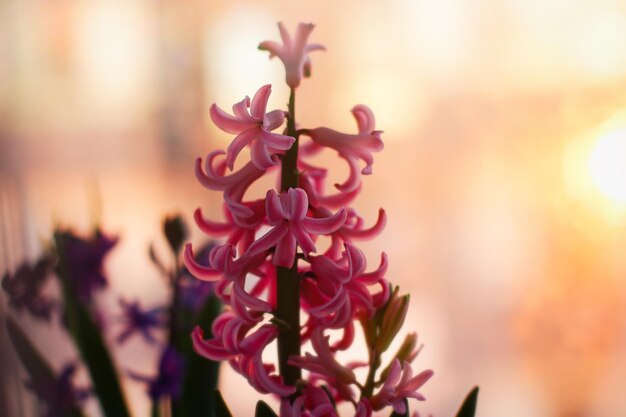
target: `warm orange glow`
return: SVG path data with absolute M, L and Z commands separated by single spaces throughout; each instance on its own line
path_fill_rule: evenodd
M 597 235 L 599 230 L 598 218 L 606 225 L 613 226 L 623 224 L 626 207 L 626 120 L 622 112 L 617 114 L 595 128 L 588 131 L 569 143 L 565 151 L 564 166 L 565 185 L 569 196 L 581 203 L 583 207 L 589 208 L 595 219 L 590 225 Z
M 594 183 L 601 193 L 609 198 L 617 204 L 621 206 L 626 206 L 626 128 L 608 133 L 600 137 L 594 147 L 589 159 L 589 173 Z
M 459 399 L 473 383 L 481 386 L 480 414 L 513 417 L 574 416 L 626 416 L 623 375 L 626 368 L 626 339 L 613 340 L 626 326 L 626 144 L 626 1 L 609 0 L 448 1 L 444 0 L 255 2 L 244 0 L 181 1 L 63 0 L 53 3 L 32 1 L 6 2 L 0 10 L 0 276 L 24 257 L 33 260 L 57 223 L 88 231 L 97 205 L 105 229 L 122 237 L 107 266 L 112 288 L 107 307 L 117 307 L 117 295 L 140 298 L 147 304 L 164 299 L 165 286 L 146 254 L 149 244 L 155 242 L 159 253 L 160 220 L 165 214 L 183 213 L 196 241 L 201 234 L 190 218 L 198 206 L 208 218 L 222 219 L 221 193 L 204 190 L 193 176 L 193 160 L 216 148 L 225 149 L 233 138 L 213 125 L 207 108 L 213 103 L 230 112 L 230 106 L 269 82 L 273 85 L 268 109 L 285 109 L 289 94 L 282 63 L 255 49 L 261 40 L 279 40 L 277 21 L 292 31 L 300 20 L 316 24 L 311 40 L 325 45 L 328 51 L 312 53 L 312 77 L 299 87 L 295 108 L 300 128 L 326 126 L 351 134 L 357 130 L 349 110 L 359 102 L 372 108 L 386 147 L 375 156 L 374 175 L 363 176 L 363 191 L 354 206 L 369 226 L 382 206 L 388 213 L 387 229 L 377 239 L 363 243 L 370 271 L 377 266 L 381 251 L 389 253 L 389 277 L 413 298 L 405 330 L 417 330 L 425 348 L 416 360 L 437 372 L 425 402 L 410 406 L 422 415 L 455 415 Z M 249 415 L 260 397 L 232 368 L 222 366 L 222 392 L 234 415 Z M 120 350 L 119 365 L 152 374 L 157 350 L 137 344 Z M 330 150 L 313 158 L 314 164 L 329 169 L 328 191 L 348 174 L 347 165 Z M 124 381 L 135 416 L 146 415 L 151 407 L 144 385 Z M 72 354 L 39 330 L 37 342 L 49 349 L 55 370 Z M 257 200 L 278 183 L 269 177 L 250 189 L 246 197 Z M 101 203 L 89 205 L 96 181 Z M 0 288 L 0 312 L 9 310 Z M 250 152 L 246 148 L 237 163 L 242 165 Z M 360 360 L 368 355 L 360 351 L 353 359 Z

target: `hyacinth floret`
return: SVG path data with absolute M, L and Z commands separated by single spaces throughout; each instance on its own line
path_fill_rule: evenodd
M 213 104 L 210 109 L 211 120 L 222 130 L 235 136 L 226 150 L 216 150 L 196 160 L 195 171 L 198 180 L 206 189 L 223 192 L 223 220 L 208 219 L 197 208 L 194 218 L 199 228 L 207 235 L 226 239 L 223 243 L 212 248 L 204 259 L 196 259 L 191 243 L 185 246 L 184 263 L 197 279 L 215 283 L 215 293 L 227 307 L 212 324 L 211 338 L 205 338 L 204 328 L 196 327 L 191 336 L 196 353 L 212 360 L 225 360 L 259 392 L 273 394 L 281 398 L 280 416 L 285 417 L 337 416 L 336 404 L 346 402 L 354 405 L 354 417 L 367 417 L 387 406 L 402 414 L 406 398 L 425 399 L 417 390 L 431 377 L 432 371 L 423 371 L 414 378 L 410 363 L 417 354 L 414 334 L 409 335 L 401 350 L 381 372 L 381 356 L 399 331 L 407 311 L 408 296 L 400 296 L 385 277 L 388 264 L 387 255 L 382 253 L 378 267 L 369 270 L 364 254 L 355 242 L 376 237 L 386 225 L 386 213 L 381 208 L 373 225 L 368 225 L 350 204 L 362 189 L 362 176 L 372 174 L 375 154 L 383 149 L 382 131 L 376 129 L 373 111 L 361 103 L 351 110 L 357 125 L 357 133 L 344 133 L 325 127 L 296 129 L 295 94 L 303 78 L 311 73 L 308 52 L 325 49 L 320 45 L 307 43 L 314 25 L 300 23 L 293 38 L 279 23 L 282 44 L 272 41 L 262 42 L 259 48 L 279 57 L 286 69 L 286 81 L 291 93 L 287 110 L 266 110 L 272 86 L 264 85 L 254 95 L 232 105 L 232 115 Z M 311 157 L 324 148 L 332 150 L 347 163 L 349 174 L 343 182 L 335 184 L 331 193 L 326 192 L 327 169 L 314 165 Z M 349 349 L 355 341 L 356 324 L 361 324 L 370 356 L 361 362 L 341 364 L 336 352 Z M 278 173 L 278 187 L 266 191 L 264 196 L 251 197 L 251 186 L 261 178 Z M 270 362 L 263 354 L 266 346 L 278 343 L 278 361 Z M 367 367 L 367 379 L 360 382 L 353 370 L 358 367 Z M 244 147 L 250 147 L 250 161 L 240 161 Z M 286 128 L 279 133 L 273 132 L 286 122 Z M 310 341 L 312 348 L 302 353 Z

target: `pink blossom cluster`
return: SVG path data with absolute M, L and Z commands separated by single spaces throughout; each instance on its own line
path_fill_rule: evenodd
M 223 193 L 224 220 L 208 220 L 198 208 L 194 217 L 199 229 L 213 237 L 225 237 L 225 243 L 212 249 L 207 260 L 196 261 L 191 245 L 187 244 L 184 257 L 185 264 L 198 279 L 216 282 L 216 293 L 227 307 L 212 325 L 212 337 L 205 339 L 201 328 L 197 326 L 192 335 L 195 351 L 212 360 L 225 360 L 259 392 L 275 394 L 281 398 L 281 416 L 337 416 L 335 403 L 346 402 L 354 404 L 355 416 L 364 417 L 388 406 L 401 413 L 405 412 L 405 398 L 425 399 L 417 390 L 433 375 L 429 369 L 414 376 L 409 363 L 416 355 L 415 335 L 411 334 L 378 379 L 374 378 L 382 355 L 404 321 L 408 297 L 399 297 L 386 279 L 387 257 L 383 252 L 378 267 L 368 270 L 366 258 L 355 242 L 377 236 L 386 224 L 385 212 L 381 208 L 376 222 L 369 227 L 350 205 L 361 189 L 362 175 L 372 174 L 373 154 L 383 148 L 380 131 L 375 129 L 374 114 L 366 105 L 357 105 L 351 110 L 357 126 L 357 133 L 342 133 L 326 127 L 279 130 L 294 111 L 266 110 L 272 87 L 265 84 L 254 95 L 233 105 L 232 114 L 213 104 L 210 110 L 211 120 L 222 130 L 235 136 L 226 151 L 218 150 L 196 160 L 195 173 L 203 187 Z M 293 268 L 300 283 L 300 312 L 304 320 L 299 333 L 301 345 L 310 342 L 313 351 L 289 357 L 288 364 L 306 371 L 305 376 L 294 384 L 287 384 L 272 362 L 263 355 L 265 348 L 279 338 L 284 324 L 276 315 L 278 299 L 277 269 Z M 309 52 L 324 49 L 319 45 L 306 43 L 314 25 L 300 23 L 293 38 L 279 23 L 282 43 L 268 41 L 261 43 L 260 48 L 281 59 L 286 67 L 286 81 L 294 95 L 303 77 L 310 74 Z M 309 138 L 300 148 L 297 161 L 297 187 L 267 190 L 264 198 L 247 199 L 248 190 L 257 180 L 280 170 L 288 152 L 298 146 L 301 137 Z M 323 148 L 334 150 L 347 163 L 348 177 L 330 193 L 326 191 L 327 170 L 312 163 L 310 158 Z M 349 349 L 355 338 L 355 326 L 360 322 L 369 344 L 370 358 L 360 363 L 341 364 L 336 357 L 337 352 Z M 358 367 L 368 367 L 368 380 L 360 383 L 354 371 Z M 251 154 L 247 162 L 239 161 L 246 146 Z M 328 244 L 320 244 L 319 236 L 327 236 Z

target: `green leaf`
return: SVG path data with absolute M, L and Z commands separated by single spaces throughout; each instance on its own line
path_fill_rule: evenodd
M 69 275 L 70 271 L 66 263 L 64 235 L 61 231 L 54 234 L 59 261 L 57 273 L 61 283 L 66 318 L 68 329 L 83 360 L 89 372 L 94 390 L 99 400 L 105 416 L 110 417 L 130 417 L 116 371 L 108 350 L 102 338 L 100 330 L 93 320 L 87 307 L 78 298 L 72 286 L 73 281 Z
M 19 326 L 11 317 L 7 317 L 6 321 L 7 331 L 13 345 L 17 354 L 29 375 L 32 381 L 41 381 L 43 384 L 53 386 L 56 382 L 56 378 L 52 368 L 38 350 L 34 346 Z M 71 408 L 61 417 L 83 417 L 83 414 L 76 404 L 72 404 Z
M 189 332 L 183 332 L 175 344 L 179 352 L 183 354 L 186 363 L 182 394 L 180 398 L 173 403 L 173 417 L 202 417 L 209 416 L 213 407 L 213 393 L 217 386 L 220 363 L 212 361 L 194 352 Z M 178 314 L 192 315 L 185 318 L 184 322 L 195 323 L 204 329 L 206 338 L 212 337 L 210 330 L 212 323 L 221 310 L 221 303 L 215 295 L 210 295 L 199 314 L 192 314 L 184 309 L 178 309 Z
M 479 386 L 475 386 L 469 393 L 466 397 L 457 414 L 456 417 L 474 417 L 477 405 L 477 401 L 479 390 Z
M 278 416 L 265 402 L 261 400 L 257 402 L 255 413 L 255 417 L 278 417 Z
M 233 417 L 224 400 L 219 390 L 214 390 L 214 405 L 215 417 Z
M 398 413 L 394 411 L 390 416 L 391 417 L 409 417 L 409 408 L 408 401 L 405 397 L 403 400 L 405 405 L 405 413 L 401 414 Z

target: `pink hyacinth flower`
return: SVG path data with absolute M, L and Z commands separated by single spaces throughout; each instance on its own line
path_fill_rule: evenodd
M 291 403 L 289 399 L 285 399 L 281 402 L 280 413 L 280 417 L 339 417 L 332 402 L 325 390 L 316 386 L 308 385 L 303 389 L 303 393 Z
M 379 410 L 390 404 L 396 413 L 403 414 L 407 411 L 403 400 L 406 398 L 414 398 L 420 401 L 424 401 L 425 397 L 420 393 L 416 391 L 433 376 L 433 370 L 426 370 L 414 377 L 409 363 L 405 361 L 402 367 L 398 359 L 394 359 L 388 375 L 379 391 L 370 400 L 372 406 L 374 410 Z
M 351 242 L 354 240 L 367 240 L 378 236 L 382 231 L 386 224 L 386 214 L 383 208 L 379 209 L 378 217 L 375 224 L 368 228 L 364 228 L 364 219 L 358 215 L 355 210 L 347 207 L 346 212 L 347 216 L 345 224 L 331 236 L 331 244 L 326 252 L 326 255 L 333 257 L 340 253 L 342 242 Z M 318 215 L 325 215 L 329 212 L 326 208 L 322 207 L 316 210 Z
M 366 398 L 362 398 L 357 405 L 357 406 L 354 417 L 371 417 L 373 412 L 372 407 L 368 400 Z
M 307 352 L 305 356 L 293 357 L 287 363 L 302 368 L 320 375 L 325 376 L 343 385 L 348 385 L 356 382 L 356 378 L 354 373 L 351 369 L 340 364 L 334 357 L 329 345 L 329 336 L 324 336 L 323 329 L 318 327 L 313 333 L 311 340 L 312 344 L 317 356 L 315 356 Z
M 352 113 L 356 120 L 358 128 L 358 134 L 348 134 L 339 132 L 329 128 L 323 127 L 312 129 L 302 129 L 301 133 L 309 137 L 318 145 L 335 149 L 342 158 L 345 158 L 351 168 L 359 158 L 367 165 L 361 170 L 361 174 L 368 175 L 372 173 L 373 157 L 371 152 L 377 152 L 383 149 L 384 145 L 381 139 L 381 131 L 375 130 L 375 120 L 373 112 L 366 105 L 357 105 L 352 109 Z M 351 169 L 351 174 L 347 182 L 336 186 L 343 191 L 348 192 L 353 190 L 358 187 L 360 183 L 359 176 L 353 174 Z
M 210 107 L 210 116 L 214 123 L 222 130 L 237 135 L 228 147 L 226 162 L 229 169 L 233 169 L 236 157 L 246 145 L 251 145 L 251 161 L 259 170 L 265 170 L 276 164 L 271 155 L 277 153 L 282 153 L 290 148 L 294 142 L 296 138 L 276 133 L 270 133 L 284 122 L 284 111 L 276 110 L 267 113 L 266 109 L 268 100 L 271 93 L 271 85 L 267 84 L 258 90 L 251 101 L 247 96 L 240 102 L 233 105 L 234 116 L 229 115 L 214 104 Z
M 203 340 L 203 330 L 197 326 L 192 333 L 192 340 L 195 352 L 214 361 L 229 360 L 232 366 L 249 381 L 251 385 L 261 393 L 273 393 L 283 397 L 290 395 L 294 392 L 295 388 L 282 384 L 280 377 L 268 374 L 273 370 L 273 366 L 265 365 L 262 361 L 262 354 L 264 350 L 278 335 L 278 329 L 274 326 L 266 323 L 252 333 L 248 334 L 252 325 L 241 320 L 229 312 L 224 312 L 213 322 L 212 329 L 215 336 L 210 340 Z
M 265 172 L 250 162 L 237 171 L 229 175 L 225 175 L 226 165 L 223 161 L 215 164 L 215 159 L 220 155 L 225 153 L 221 150 L 217 150 L 208 154 L 203 169 L 202 158 L 196 158 L 195 169 L 195 176 L 202 185 L 211 190 L 223 191 L 224 200 L 228 208 L 233 215 L 242 218 L 249 217 L 254 215 L 254 211 L 241 202 L 244 195 L 250 185 L 262 176 Z
M 234 310 L 239 313 L 240 317 L 250 322 L 257 322 L 262 318 L 262 313 L 271 311 L 271 305 L 267 302 L 256 297 L 246 291 L 246 276 L 260 266 L 265 260 L 265 255 L 261 253 L 249 256 L 245 255 L 236 259 L 236 249 L 234 245 L 230 244 L 214 247 L 209 254 L 209 266 L 202 265 L 195 261 L 192 246 L 188 243 L 185 247 L 183 260 L 186 266 L 196 278 L 206 281 L 212 281 L 219 280 L 222 275 L 224 279 L 219 282 L 216 291 L 222 299 L 227 298 Z M 223 297 L 227 284 L 232 282 L 229 297 Z
M 249 255 L 253 256 L 274 247 L 273 263 L 278 266 L 291 267 L 294 261 L 296 252 L 296 245 L 300 246 L 305 255 L 316 251 L 315 244 L 311 235 L 331 234 L 342 226 L 346 218 L 346 213 L 343 208 L 333 215 L 323 218 L 307 217 L 308 205 L 308 197 L 304 190 L 291 188 L 287 191 L 279 195 L 273 190 L 268 191 L 266 197 L 266 214 L 268 223 L 274 227 L 268 232 L 253 243 L 248 249 Z
M 270 52 L 270 59 L 277 55 L 283 63 L 286 70 L 286 82 L 292 88 L 297 88 L 301 81 L 302 77 L 309 77 L 311 72 L 311 64 L 307 53 L 317 50 L 326 50 L 321 44 L 307 44 L 308 37 L 314 28 L 313 24 L 298 23 L 295 36 L 293 40 L 282 23 L 279 21 L 278 25 L 282 42 L 282 44 L 274 41 L 265 41 L 260 43 L 259 49 Z
M 307 302 L 308 313 L 319 320 L 319 324 L 325 327 L 338 328 L 346 327 L 357 311 L 364 310 L 371 316 L 377 308 L 381 307 L 387 300 L 389 296 L 389 285 L 384 277 L 387 267 L 387 258 L 385 254 L 381 254 L 381 264 L 378 269 L 371 272 L 365 273 L 366 263 L 364 255 L 359 249 L 349 243 L 345 243 L 345 250 L 341 259 L 335 261 L 324 255 L 310 258 L 311 271 L 314 275 L 314 279 L 305 279 L 302 284 L 306 289 L 305 298 Z M 380 284 L 381 291 L 373 295 L 368 287 Z
M 255 234 L 262 225 L 265 218 L 265 203 L 264 199 L 241 203 L 244 206 L 251 210 L 253 214 L 250 216 L 242 217 L 237 215 L 233 215 L 229 209 L 227 204 L 224 205 L 224 213 L 227 220 L 222 223 L 211 220 L 204 217 L 200 208 L 196 209 L 194 213 L 194 219 L 199 228 L 208 235 L 215 237 L 228 236 L 227 243 L 235 245 L 239 248 L 239 253 L 245 253 L 250 245 L 255 240 Z
M 299 178 L 299 186 L 307 192 L 311 205 L 318 207 L 322 206 L 331 208 L 335 208 L 347 206 L 360 192 L 361 188 L 360 185 L 348 192 L 341 191 L 343 185 L 336 185 L 340 190 L 337 194 L 325 195 L 324 190 L 324 185 L 328 170 L 313 166 L 302 161 L 298 161 L 299 167 L 301 171 Z M 351 173 L 344 185 L 352 181 L 353 176 L 358 174 L 356 164 L 350 164 L 350 169 Z

